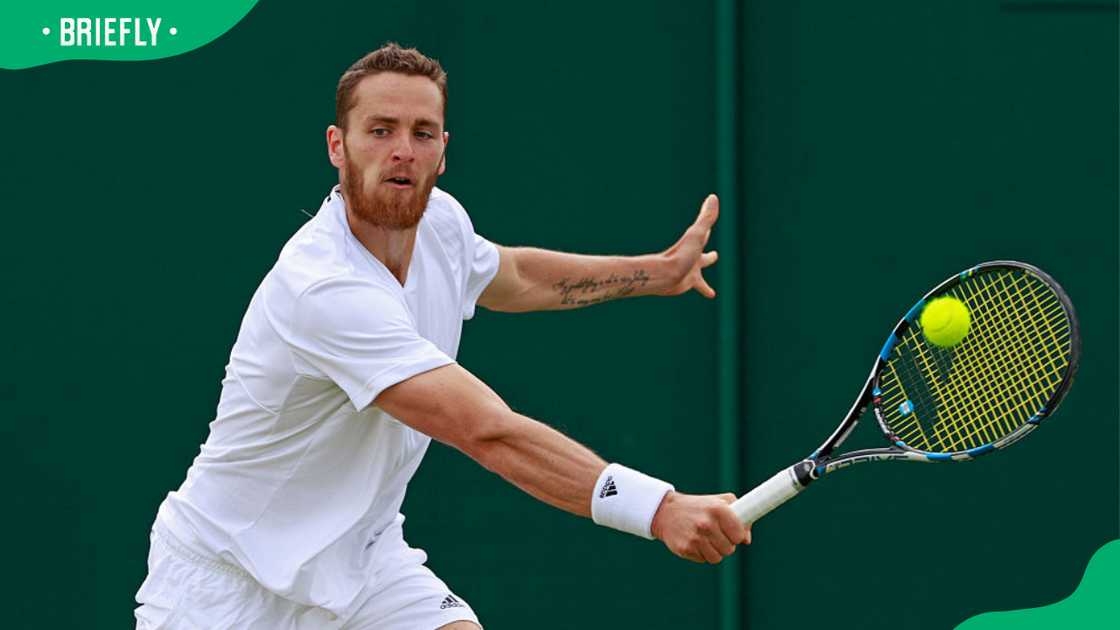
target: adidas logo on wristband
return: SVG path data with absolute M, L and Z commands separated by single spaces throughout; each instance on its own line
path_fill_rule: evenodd
M 650 530 L 653 519 L 665 495 L 674 489 L 672 485 L 616 463 L 611 463 L 601 471 L 592 489 L 591 502 L 591 516 L 595 523 L 650 539 L 654 538 Z M 619 491 L 620 486 L 626 489 L 625 495 Z
M 608 476 L 599 494 L 599 498 L 602 499 L 610 496 L 614 496 L 618 494 L 616 486 L 613 480 L 613 476 Z

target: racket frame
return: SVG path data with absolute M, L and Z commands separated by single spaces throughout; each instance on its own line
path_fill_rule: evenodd
M 948 278 L 923 295 L 895 325 L 883 346 L 861 391 L 844 419 L 823 443 L 806 458 L 782 471 L 733 503 L 732 508 L 744 523 L 750 524 L 801 491 L 813 481 L 836 470 L 860 463 L 896 460 L 928 463 L 950 461 L 966 461 L 1007 447 L 1025 437 L 1055 411 L 1068 392 L 1078 369 L 1081 343 L 1077 317 L 1068 295 L 1052 277 L 1036 267 L 1019 261 L 998 260 L 979 264 Z M 1018 270 L 1032 275 L 1047 285 L 1057 296 L 1070 322 L 1070 362 L 1059 385 L 1044 405 L 1023 424 L 1010 433 L 993 442 L 962 451 L 949 453 L 934 453 L 910 447 L 895 436 L 886 421 L 880 405 L 879 380 L 894 348 L 916 321 L 928 300 L 943 293 L 979 272 L 1000 268 Z M 881 432 L 890 446 L 851 451 L 834 458 L 832 454 L 847 438 L 858 424 L 870 404 L 873 408 Z

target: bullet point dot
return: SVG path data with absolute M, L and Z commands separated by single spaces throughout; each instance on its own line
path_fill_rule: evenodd
M 48 27 L 44 27 L 42 30 L 42 34 L 45 35 L 49 35 L 50 33 L 50 28 Z
M 176 27 L 171 27 L 169 31 L 172 36 L 177 35 L 177 31 L 178 32 Z

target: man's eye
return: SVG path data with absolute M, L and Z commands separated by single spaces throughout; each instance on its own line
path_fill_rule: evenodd
M 383 128 L 376 128 L 370 131 L 376 137 L 384 137 L 390 134 L 389 129 Z
M 426 131 L 419 131 L 415 134 L 417 138 L 428 140 L 433 139 L 434 135 L 430 132 Z

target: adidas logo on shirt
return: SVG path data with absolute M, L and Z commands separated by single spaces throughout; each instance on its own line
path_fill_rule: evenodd
M 599 494 L 601 499 L 611 496 L 617 495 L 618 493 L 616 486 L 613 480 L 613 476 L 608 476 Z
M 465 607 L 454 595 L 449 594 L 443 601 L 440 606 L 440 610 L 456 607 Z

